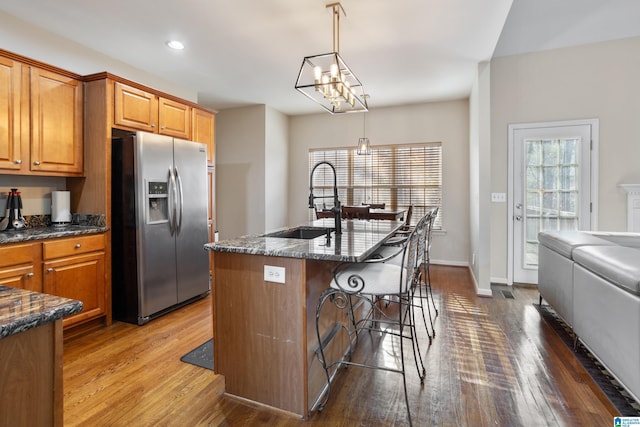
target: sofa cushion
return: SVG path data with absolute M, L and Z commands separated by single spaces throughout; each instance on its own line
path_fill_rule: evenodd
M 640 296 L 640 250 L 633 248 L 621 246 L 582 246 L 573 250 L 573 256 L 574 262 L 578 264 L 627 291 Z M 574 285 L 579 286 L 579 282 Z
M 572 258 L 572 253 L 575 248 L 588 245 L 614 245 L 616 244 L 581 231 L 570 231 L 543 231 L 538 234 L 539 243 L 570 259 Z
M 591 235 L 621 246 L 625 246 L 637 248 L 640 248 L 640 233 L 622 232 L 589 232 Z

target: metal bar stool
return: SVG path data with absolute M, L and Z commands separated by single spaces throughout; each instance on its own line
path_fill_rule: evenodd
M 325 372 L 327 382 L 317 409 L 322 410 L 327 403 L 331 389 L 331 382 L 339 368 L 343 366 L 355 366 L 398 373 L 402 375 L 408 419 L 411 426 L 411 413 L 408 399 L 404 355 L 404 340 L 411 340 L 414 358 L 422 385 L 425 377 L 425 369 L 418 351 L 412 300 L 412 290 L 420 279 L 420 272 L 416 265 L 420 236 L 415 230 L 408 237 L 402 247 L 397 248 L 397 256 L 401 257 L 401 264 L 388 263 L 388 259 L 369 260 L 359 263 L 341 263 L 334 268 L 332 280 L 329 287 L 320 295 L 316 312 L 316 330 L 318 342 L 317 356 Z M 363 331 L 378 332 L 398 338 L 400 350 L 399 366 L 360 362 L 352 360 L 356 343 Z M 337 332 L 332 332 L 330 337 L 322 336 L 320 331 L 321 315 L 324 305 L 330 305 L 345 313 L 337 327 L 346 333 L 348 338 L 346 350 L 329 362 L 326 349 L 330 344 L 330 339 L 336 336 Z

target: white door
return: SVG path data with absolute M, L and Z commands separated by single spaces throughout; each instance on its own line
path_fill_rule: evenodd
M 510 160 L 510 194 L 508 207 L 510 254 L 508 277 L 508 283 L 537 283 L 538 251 L 538 232 L 548 230 L 591 230 L 595 225 L 595 158 L 597 150 L 598 120 L 582 120 L 577 121 L 513 125 L 509 125 L 509 145 L 512 154 Z

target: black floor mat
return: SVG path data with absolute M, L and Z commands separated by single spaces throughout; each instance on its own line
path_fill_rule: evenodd
M 194 349 L 180 358 L 181 361 L 195 365 L 204 368 L 212 370 L 214 369 L 213 352 L 213 338 L 204 343 Z
M 635 401 L 628 393 L 607 370 L 580 342 L 574 352 L 576 357 L 595 382 L 605 394 L 620 413 L 621 416 L 630 416 L 635 417 L 640 416 L 640 403 Z M 555 312 L 550 306 L 533 303 L 534 307 L 538 310 L 547 323 L 556 331 L 563 341 L 569 348 L 573 349 L 574 335 L 571 329 Z

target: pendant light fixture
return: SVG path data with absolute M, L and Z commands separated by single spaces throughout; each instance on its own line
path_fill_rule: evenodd
M 363 136 L 359 138 L 356 154 L 360 155 L 370 155 L 372 152 L 369 139 L 366 135 L 366 111 L 363 114 Z M 369 95 L 365 94 L 364 93 L 363 98 L 366 101 L 369 97 Z
M 332 8 L 333 24 L 333 52 L 318 55 L 308 56 L 303 59 L 299 74 L 295 85 L 296 89 L 320 105 L 329 112 L 333 114 L 340 113 L 368 111 L 367 102 L 363 97 L 364 91 L 362 84 L 345 63 L 339 54 L 339 29 L 341 12 L 347 16 L 340 2 L 327 4 L 326 8 Z

